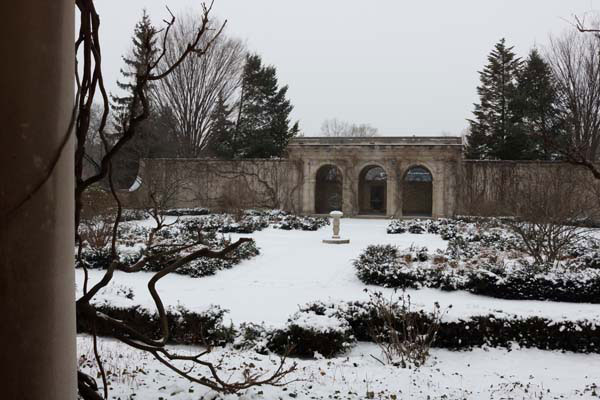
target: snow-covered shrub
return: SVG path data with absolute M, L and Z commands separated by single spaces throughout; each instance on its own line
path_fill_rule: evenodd
M 145 243 L 149 234 L 149 228 L 133 224 L 122 224 L 119 230 L 120 243 L 118 253 L 120 265 L 129 266 L 134 264 L 144 257 L 149 258 L 142 270 L 154 272 L 162 269 L 172 261 L 187 255 L 199 249 L 203 245 L 215 249 L 223 248 L 229 244 L 230 240 L 223 235 L 219 235 L 214 232 L 199 232 L 198 220 L 185 220 L 165 227 L 155 234 L 154 245 L 158 245 L 149 250 L 146 249 Z M 221 259 L 201 257 L 191 261 L 178 268 L 174 273 L 197 277 L 214 275 L 217 271 L 230 268 L 244 260 L 250 259 L 260 253 L 255 242 L 251 241 L 243 244 L 229 254 L 226 259 Z M 106 269 L 109 265 L 111 254 L 109 245 L 99 249 L 87 245 L 82 248 L 81 261 L 87 267 L 93 269 Z M 180 245 L 197 243 L 200 234 L 203 243 L 169 254 L 169 249 L 175 249 Z
M 329 219 L 325 217 L 295 216 L 297 215 L 286 215 L 279 218 L 279 221 L 274 223 L 273 227 L 277 229 L 288 230 L 292 230 L 315 231 L 329 224 Z
M 215 346 L 233 342 L 236 332 L 232 325 L 226 326 L 223 321 L 227 310 L 224 309 L 217 305 L 211 305 L 208 309 L 200 313 L 193 312 L 188 310 L 182 306 L 178 306 L 168 311 L 169 329 L 170 335 L 176 338 L 178 343 L 193 344 L 201 344 Z
M 226 259 L 200 257 L 185 264 L 173 272 L 178 274 L 185 275 L 195 278 L 213 275 L 217 272 L 224 269 L 229 269 L 243 261 L 251 258 L 259 254 L 259 250 L 254 241 L 244 243 L 229 254 Z M 173 255 L 161 257 L 155 258 L 146 263 L 143 270 L 155 272 L 161 270 L 173 260 Z M 230 243 L 226 238 L 220 238 L 210 242 L 210 247 L 218 249 L 224 247 Z M 181 257 L 186 255 L 191 251 L 185 250 L 178 253 L 175 257 Z M 161 248 L 153 252 L 159 253 L 165 250 Z M 152 251 L 145 255 L 152 255 Z
M 234 348 L 240 350 L 253 350 L 260 354 L 266 354 L 269 350 L 268 346 L 270 341 L 273 336 L 273 332 L 268 330 L 264 325 L 253 323 L 242 323 L 238 328 L 236 337 L 233 344 Z
M 349 323 L 326 310 L 322 312 L 311 309 L 303 309 L 294 314 L 289 320 L 285 328 L 274 332 L 269 341 L 269 349 L 278 353 L 302 357 L 331 357 L 344 353 L 352 346 L 354 340 Z
M 402 252 L 396 247 L 392 245 L 371 245 L 353 262 L 358 278 L 364 283 L 387 287 L 406 288 L 434 287 L 446 290 L 454 290 L 463 288 L 465 278 L 464 273 L 460 270 L 449 267 L 449 263 L 432 263 L 437 256 L 439 260 L 442 255 L 429 254 L 426 248 L 416 250 L 412 249 Z
M 426 233 L 435 234 L 439 234 L 447 225 L 452 224 L 452 220 L 440 218 L 442 219 L 396 219 L 391 221 L 387 228 L 387 234 L 400 234 L 404 233 L 421 234 Z
M 167 309 L 167 318 L 169 329 L 169 343 L 175 344 L 198 345 L 220 345 L 233 342 L 235 331 L 231 326 L 225 326 L 223 322 L 225 314 L 229 311 L 214 305 L 201 312 L 190 311 L 180 306 Z M 157 314 L 139 306 L 127 307 L 120 307 L 106 303 L 96 305 L 97 311 L 126 322 L 128 326 L 140 333 L 154 339 L 160 338 L 161 334 L 160 322 Z M 111 326 L 99 318 L 96 323 L 96 331 L 99 336 L 114 336 L 115 332 Z M 87 319 L 77 319 L 77 332 L 82 333 L 92 333 L 92 327 Z
M 466 289 L 472 293 L 506 299 L 525 300 L 545 300 L 571 302 L 579 302 L 600 303 L 600 270 L 586 269 L 579 271 L 554 271 L 550 273 L 533 274 L 527 270 L 517 269 L 509 272 L 490 269 L 486 270 L 479 269 L 469 274 Z
M 522 347 L 576 352 L 581 353 L 600 353 L 600 342 L 599 338 L 600 326 L 596 321 L 581 320 L 577 321 L 553 321 L 545 318 L 535 317 L 524 318 L 512 317 L 504 317 L 498 318 L 493 315 L 486 316 L 476 316 L 456 321 L 442 322 L 433 346 L 455 350 L 459 350 L 482 346 L 510 348 L 515 345 Z
M 471 252 L 468 242 L 464 242 L 466 247 L 456 261 L 456 252 L 450 248 L 447 255 L 427 253 L 425 249 L 409 249 L 402 251 L 391 245 L 376 245 L 368 246 L 354 263 L 358 277 L 363 283 L 398 288 L 417 288 L 426 287 L 447 290 L 465 290 L 475 294 L 508 299 L 549 300 L 555 301 L 600 303 L 600 269 L 588 267 L 587 262 L 592 263 L 595 258 L 586 259 L 583 255 L 573 260 L 570 268 L 554 268 L 551 272 L 535 273 L 535 269 L 530 267 L 526 259 L 503 260 L 498 257 L 498 251 L 484 251 L 482 247 L 477 247 L 477 256 L 470 256 Z M 495 235 L 478 236 L 478 242 L 499 243 L 495 241 Z M 463 240 L 464 236 L 458 236 L 454 241 Z
M 238 219 L 237 220 L 230 215 L 226 214 L 210 214 L 195 218 L 186 220 L 184 223 L 188 229 L 205 232 L 236 233 L 249 234 L 266 228 L 269 224 L 269 219 L 265 216 L 243 215 L 242 218 Z
M 458 320 L 446 321 L 441 316 L 415 309 L 410 314 L 410 319 L 420 332 L 428 332 L 431 326 L 435 326 L 435 339 L 429 344 L 433 347 L 438 347 L 455 350 L 461 350 L 484 346 L 510 348 L 515 345 L 523 347 L 577 352 L 582 353 L 600 353 L 600 322 L 585 320 L 571 321 L 555 321 L 538 317 L 523 318 L 507 316 L 498 317 L 494 315 L 474 316 Z M 395 331 L 402 332 L 403 317 L 392 321 L 383 317 L 376 304 L 371 301 L 363 301 L 330 303 L 320 302 L 310 303 L 301 309 L 305 312 L 324 315 L 346 321 L 350 327 L 352 336 L 361 341 L 389 341 L 386 326 L 393 326 Z M 290 346 L 294 346 L 298 337 L 290 336 L 279 337 L 275 334 L 276 339 L 285 344 L 273 349 L 281 353 Z M 390 307 L 401 309 L 401 303 Z M 374 339 L 373 332 L 379 333 Z M 309 351 L 305 351 L 306 356 L 310 356 Z M 322 336 L 321 340 L 328 340 Z M 336 332 L 330 335 L 337 336 Z
M 197 216 L 206 215 L 210 214 L 210 210 L 200 207 L 195 208 L 183 208 L 167 209 L 160 214 L 167 216 Z
M 138 209 L 123 209 L 121 215 L 121 221 L 123 222 L 139 220 L 144 220 L 150 218 L 150 214 L 144 210 Z

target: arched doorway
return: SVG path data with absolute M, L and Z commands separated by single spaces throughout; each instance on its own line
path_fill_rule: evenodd
M 319 214 L 325 214 L 335 210 L 342 211 L 343 199 L 342 195 L 343 191 L 343 179 L 342 174 L 339 168 L 333 165 L 323 165 L 317 172 L 316 176 L 315 199 L 315 212 Z
M 419 216 L 432 217 L 432 175 L 427 168 L 420 166 L 410 167 L 404 176 L 403 183 L 402 197 L 403 203 L 402 212 L 403 216 Z
M 372 165 L 364 168 L 361 172 L 359 178 L 359 209 L 361 214 L 386 214 L 387 194 L 387 175 L 385 171 L 381 166 Z

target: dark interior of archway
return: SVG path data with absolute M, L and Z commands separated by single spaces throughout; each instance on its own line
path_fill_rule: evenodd
M 359 182 L 359 208 L 361 214 L 386 214 L 387 194 L 387 175 L 381 166 L 368 166 L 361 172 Z
M 342 194 L 343 180 L 341 172 L 338 168 L 332 165 L 327 165 L 322 167 L 318 170 L 316 178 L 315 199 L 315 212 L 319 214 L 325 214 L 335 210 L 342 211 L 343 199 Z
M 402 212 L 403 216 L 423 216 L 428 217 L 432 216 L 432 175 L 428 170 L 422 167 L 412 167 L 406 174 L 403 181 L 403 205 Z

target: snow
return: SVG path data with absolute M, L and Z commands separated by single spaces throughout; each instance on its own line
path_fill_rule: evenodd
M 175 306 L 180 304 L 194 311 L 204 311 L 211 304 L 216 304 L 231 311 L 227 316 L 236 324 L 246 322 L 265 323 L 271 326 L 283 326 L 299 307 L 309 302 L 320 300 L 328 302 L 366 300 L 368 296 L 363 289 L 378 290 L 392 294 L 392 290 L 365 285 L 356 277 L 352 262 L 369 244 L 393 244 L 402 248 L 426 246 L 431 251 L 446 248 L 447 242 L 432 234 L 386 234 L 386 227 L 390 221 L 382 219 L 341 219 L 341 234 L 350 239 L 350 244 L 330 245 L 320 242 L 331 235 L 331 226 L 315 232 L 297 231 L 286 231 L 270 228 L 248 235 L 231 234 L 232 240 L 241 237 L 253 237 L 261 251 L 259 256 L 243 262 L 229 270 L 219 271 L 215 276 L 195 278 L 172 274 L 162 279 L 157 287 L 165 304 Z M 514 300 L 507 300 L 475 295 L 463 291 L 447 292 L 435 289 L 406 290 L 411 297 L 412 305 L 431 310 L 436 300 L 446 312 L 444 320 L 454 320 L 471 316 L 493 314 L 497 317 L 517 315 L 523 317 L 538 316 L 557 321 L 566 320 L 581 320 L 600 321 L 600 306 L 593 304 Z M 150 310 L 155 310 L 146 286 L 152 274 L 143 272 L 128 274 L 116 271 L 114 279 L 118 284 L 133 288 L 136 297 L 132 300 L 116 299 L 113 292 L 100 293 L 99 300 L 122 304 L 140 304 Z M 92 282 L 98 281 L 104 272 L 91 269 L 89 273 Z M 77 286 L 79 295 L 82 288 L 83 270 L 77 270 Z M 151 226 L 151 220 L 137 222 L 141 225 Z
M 298 365 L 297 370 L 286 379 L 293 382 L 284 387 L 257 386 L 239 395 L 222 396 L 218 399 L 320 399 L 324 398 L 355 399 L 373 398 L 378 399 L 549 399 L 562 398 L 595 399 L 599 392 L 600 356 L 525 349 L 509 351 L 505 349 L 478 349 L 462 352 L 434 349 L 429 360 L 419 369 L 405 369 L 382 364 L 373 357 L 381 358 L 380 351 L 375 344 L 359 343 L 347 356 L 330 359 L 310 360 L 294 360 Z M 110 339 L 99 339 L 99 346 L 109 377 L 111 398 L 129 398 L 148 399 L 165 398 L 182 400 L 215 399 L 215 394 L 174 374 L 150 355 Z M 279 361 L 277 357 L 260 355 L 253 352 L 241 352 L 226 348 L 217 348 L 207 358 L 214 361 L 223 359 L 222 370 L 227 378 L 234 380 L 243 368 L 252 365 L 264 372 L 273 371 Z M 94 373 L 91 338 L 82 335 L 78 339 L 80 363 L 84 371 Z M 176 350 L 184 354 L 191 354 L 200 349 L 178 346 Z M 194 374 L 206 372 L 196 368 Z
M 314 312 L 310 311 L 308 312 L 298 312 L 293 315 L 289 324 L 294 325 L 307 330 L 311 330 L 317 332 L 321 332 L 325 333 L 330 332 L 347 332 L 350 328 L 345 320 L 326 315 L 318 315 Z
M 513 399 L 596 398 L 600 392 L 600 355 L 566 353 L 531 349 L 478 348 L 471 351 L 454 352 L 432 348 L 430 359 L 419 369 L 404 369 L 380 363 L 384 358 L 374 343 L 359 343 L 346 354 L 337 358 L 309 360 L 295 359 L 298 369 L 286 379 L 293 382 L 284 387 L 257 387 L 237 395 L 218 397 L 200 385 L 193 384 L 175 374 L 146 353 L 138 351 L 112 339 L 99 338 L 99 347 L 111 385 L 110 398 L 227 399 L 364 399 Z M 180 305 L 197 312 L 206 311 L 213 303 L 231 311 L 227 316 L 236 324 L 251 322 L 281 327 L 292 322 L 321 330 L 344 330 L 344 324 L 336 318 L 296 312 L 299 306 L 318 300 L 330 302 L 368 299 L 364 289 L 384 291 L 387 295 L 395 295 L 392 290 L 362 284 L 356 276 L 351 262 L 370 244 L 390 244 L 403 248 L 426 246 L 430 252 L 447 247 L 439 235 L 421 234 L 386 234 L 387 220 L 342 219 L 341 233 L 352 240 L 349 245 L 324 245 L 321 240 L 331 235 L 331 226 L 315 232 L 287 231 L 269 228 L 251 235 L 231 235 L 232 239 L 252 236 L 261 250 L 260 255 L 210 277 L 196 278 L 172 274 L 160 281 L 157 287 L 166 305 Z M 436 301 L 446 310 L 445 320 L 488 314 L 545 317 L 552 320 L 600 320 L 600 306 L 592 304 L 495 299 L 459 291 L 445 292 L 434 289 L 407 290 L 414 306 L 431 309 Z M 113 282 L 98 295 L 98 301 L 125 307 L 139 304 L 151 311 L 155 309 L 146 285 L 152 274 L 144 272 L 129 274 L 116 271 Z M 214 349 L 206 359 L 222 363 L 220 369 L 227 378 L 234 381 L 249 364 L 263 372 L 274 371 L 279 361 L 277 355 L 260 355 L 255 352 L 235 350 L 230 346 Z M 95 377 L 97 371 L 93 360 L 91 338 L 81 334 L 78 338 L 79 365 Z M 202 350 L 189 346 L 170 346 L 174 350 L 188 355 Z M 91 284 L 101 278 L 104 271 L 90 270 Z M 78 296 L 82 291 L 83 270 L 77 269 Z M 152 220 L 132 222 L 152 227 Z M 136 296 L 132 300 L 126 297 L 131 288 Z M 207 373 L 196 367 L 194 373 Z

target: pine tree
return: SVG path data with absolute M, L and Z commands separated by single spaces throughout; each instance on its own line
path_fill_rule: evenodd
M 547 135 L 559 136 L 559 130 L 557 116 L 557 93 L 553 78 L 553 74 L 550 66 L 541 56 L 537 50 L 533 49 L 530 53 L 518 78 L 518 84 L 517 109 L 520 114 L 522 129 L 528 140 L 528 159 L 548 159 L 552 157 L 551 152 L 547 150 L 543 138 Z
M 111 95 L 113 118 L 114 136 L 118 138 L 129 128 L 130 116 L 142 113 L 142 105 L 138 92 L 142 91 L 149 102 L 151 89 L 146 83 L 144 88 L 138 88 L 138 76 L 142 76 L 148 72 L 148 68 L 155 62 L 158 52 L 157 44 L 159 37 L 159 31 L 154 27 L 145 9 L 141 18 L 136 24 L 132 39 L 132 48 L 128 56 L 123 56 L 124 67 L 120 70 L 123 80 L 116 82 L 123 93 L 121 96 Z M 162 155 L 162 151 L 168 147 L 159 128 L 161 124 L 161 116 L 156 115 L 150 103 L 150 115 L 138 128 L 138 134 L 122 148 L 119 154 L 113 161 L 114 178 L 117 186 L 123 188 L 128 187 L 136 179 L 140 158 Z
M 158 52 L 157 43 L 159 32 L 153 25 L 145 9 L 144 8 L 141 20 L 136 23 L 132 40 L 133 45 L 130 56 L 122 56 L 125 67 L 120 70 L 121 74 L 125 79 L 124 81 L 117 81 L 117 85 L 125 94 L 121 96 L 111 96 L 113 109 L 115 114 L 115 122 L 118 130 L 126 130 L 130 114 L 141 112 L 141 104 L 138 97 L 134 96 L 138 86 L 137 75 L 144 75 L 151 64 L 155 61 Z M 145 87 L 141 89 L 147 94 L 151 88 Z
M 275 66 L 263 66 L 259 55 L 248 55 L 246 61 L 243 73 L 240 101 L 238 108 L 238 117 L 232 139 L 233 156 L 239 158 L 265 158 L 281 156 L 291 138 L 298 134 L 299 129 L 297 121 L 291 128 L 290 125 L 289 115 L 293 108 L 290 102 L 286 97 L 288 87 L 284 86 L 279 89 Z
M 230 159 L 234 157 L 237 152 L 234 129 L 236 125 L 230 120 L 231 116 L 232 110 L 226 103 L 223 96 L 219 94 L 215 107 L 211 115 L 211 126 L 209 136 L 212 142 L 209 146 L 212 153 L 222 158 Z
M 522 62 L 515 54 L 512 47 L 506 47 L 505 39 L 501 39 L 496 45 L 488 57 L 488 63 L 480 73 L 480 85 L 477 89 L 480 99 L 479 103 L 475 104 L 474 119 L 469 121 L 470 125 L 470 134 L 466 151 L 467 158 L 482 159 L 490 158 L 495 159 L 522 159 L 524 155 L 524 146 L 526 146 L 526 137 L 519 128 L 518 114 L 515 109 L 516 87 L 517 78 Z

